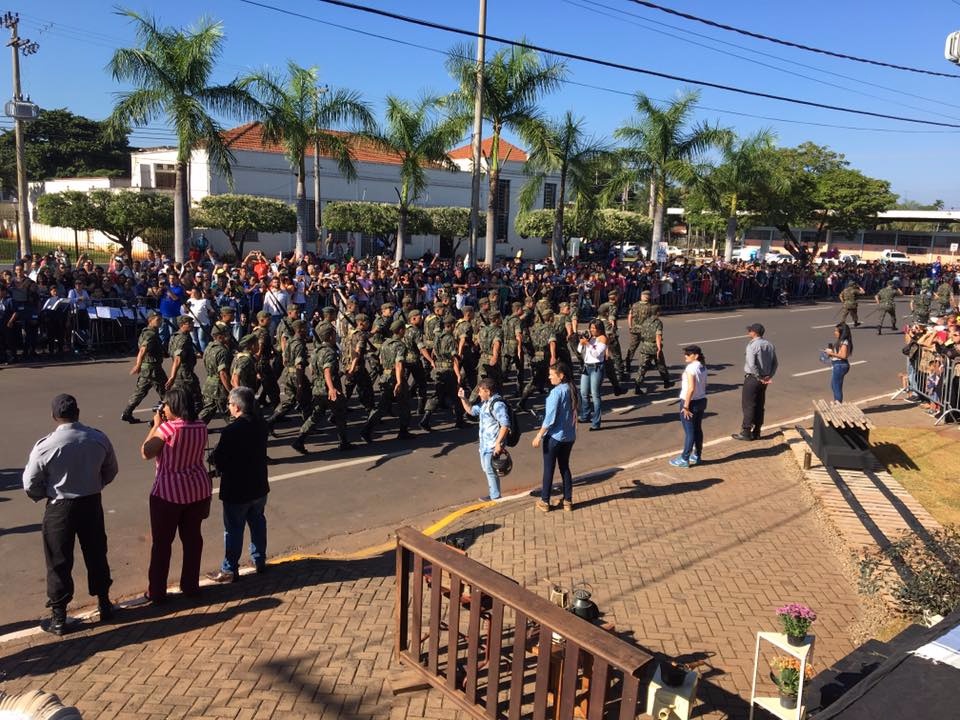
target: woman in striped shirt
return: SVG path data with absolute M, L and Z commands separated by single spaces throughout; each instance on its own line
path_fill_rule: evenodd
M 156 459 L 156 474 L 149 500 L 152 542 L 146 597 L 154 603 L 165 602 L 172 543 L 178 531 L 182 542 L 183 560 L 179 586 L 185 597 L 199 593 L 199 579 L 203 542 L 201 530 L 201 522 L 209 516 L 212 490 L 204 459 L 207 437 L 206 424 L 199 422 L 188 392 L 175 386 L 165 394 L 163 407 L 154 416 L 151 428 L 141 448 L 143 459 Z

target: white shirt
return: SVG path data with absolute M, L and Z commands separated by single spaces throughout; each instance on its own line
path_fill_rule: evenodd
M 286 314 L 287 305 L 289 304 L 289 294 L 283 290 L 275 290 L 270 287 L 264 295 L 263 308 L 273 316 L 282 316 Z
M 76 309 L 86 309 L 89 305 L 91 300 L 88 292 L 84 288 L 79 291 L 75 289 L 71 289 L 68 294 L 67 298 L 71 305 Z
M 695 385 L 690 400 L 702 399 L 706 397 L 707 379 L 707 371 L 703 364 L 696 359 L 687 365 L 682 375 L 680 397 L 682 403 L 686 399 L 688 390 L 691 382 Z
M 207 298 L 188 298 L 183 306 L 184 310 L 184 314 L 190 315 L 201 325 L 206 326 L 210 325 L 210 317 L 209 313 L 214 311 L 214 307 Z
M 589 365 L 602 364 L 605 360 L 606 344 L 595 337 L 590 337 L 586 343 L 579 344 L 578 349 L 583 358 L 585 365 Z

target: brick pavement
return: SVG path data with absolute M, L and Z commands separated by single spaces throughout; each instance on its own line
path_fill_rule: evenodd
M 729 443 L 709 449 L 707 464 L 682 472 L 661 462 L 595 479 L 575 488 L 576 512 L 537 514 L 530 499 L 505 503 L 460 519 L 447 530 L 468 538 L 469 555 L 546 596 L 546 579 L 567 586 L 587 580 L 607 619 L 649 652 L 708 656 L 701 692 L 701 718 L 746 717 L 755 631 L 775 629 L 774 607 L 786 601 L 803 601 L 818 610 L 816 662 L 821 667 L 843 656 L 854 646 L 847 632 L 860 616 L 860 604 L 849 581 L 779 436 L 750 446 Z M 39 636 L 0 648 L 0 688 L 8 692 L 44 687 L 93 718 L 438 718 L 457 717 L 450 704 L 434 690 L 393 697 L 390 688 L 394 563 L 390 554 L 359 561 L 300 560 L 272 567 L 267 575 L 247 577 L 234 586 L 206 588 L 198 605 L 178 599 L 164 610 L 145 608 L 122 611 L 117 625 L 86 630 L 57 641 Z

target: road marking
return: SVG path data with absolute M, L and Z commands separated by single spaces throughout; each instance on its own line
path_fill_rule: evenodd
M 692 344 L 697 344 L 697 345 L 716 342 L 733 340 L 737 339 L 746 340 L 748 336 L 744 333 L 739 335 L 715 339 L 699 340 L 677 343 L 678 346 L 684 346 Z
M 818 307 L 788 310 L 789 313 L 807 312 L 821 310 L 833 310 L 838 309 L 834 306 L 822 306 Z
M 685 320 L 686 323 L 714 320 L 728 319 L 733 318 L 742 317 L 743 315 L 741 312 L 736 314 L 726 315 L 720 315 L 709 317 L 699 318 L 695 319 Z
M 830 324 L 811 326 L 811 329 L 823 329 L 827 328 L 836 327 L 836 323 L 830 323 Z
M 791 374 L 793 375 L 790 377 L 801 377 L 818 373 L 827 372 L 832 371 L 832 366 L 830 367 L 826 367 L 814 370 Z M 859 361 L 851 362 L 849 366 L 861 365 L 866 363 L 869 361 L 863 360 Z
M 642 403 L 635 405 L 630 405 L 612 410 L 613 414 L 621 414 L 635 410 L 646 406 Z M 673 398 L 668 398 L 651 401 L 648 405 L 654 405 L 678 403 L 680 399 L 675 397 Z

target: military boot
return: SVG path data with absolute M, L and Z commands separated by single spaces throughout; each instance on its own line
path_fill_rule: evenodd
M 304 443 L 304 435 L 298 435 L 296 439 L 291 443 L 291 447 L 298 453 L 302 455 L 308 454 Z
M 67 633 L 66 620 L 66 607 L 51 607 L 51 618 L 41 621 L 41 629 L 56 636 L 61 636 Z
M 422 417 L 419 423 L 419 427 L 425 431 L 430 432 L 432 429 L 430 422 L 432 412 L 423 412 Z

